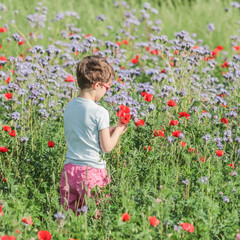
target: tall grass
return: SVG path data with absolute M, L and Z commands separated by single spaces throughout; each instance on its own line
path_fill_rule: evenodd
M 147 123 L 142 127 L 135 127 L 133 120 L 129 125 L 128 130 L 114 150 L 105 156 L 113 183 L 105 189 L 103 193 L 112 195 L 111 200 L 101 203 L 103 213 L 100 221 L 95 219 L 97 208 L 93 199 L 88 199 L 89 212 L 76 218 L 71 211 L 65 213 L 66 219 L 56 221 L 54 214 L 64 210 L 60 208 L 59 180 L 65 158 L 66 148 L 63 127 L 62 111 L 70 99 L 57 96 L 66 90 L 71 98 L 76 97 L 76 82 L 65 86 L 63 78 L 54 79 L 59 85 L 48 81 L 55 77 L 48 73 L 47 67 L 40 73 L 48 75 L 42 80 L 37 79 L 37 73 L 23 78 L 27 81 L 18 83 L 25 90 L 28 84 L 39 83 L 56 92 L 47 97 L 43 92 L 44 100 L 35 104 L 33 100 L 27 100 L 14 90 L 17 101 L 5 101 L 3 95 L 4 91 L 1 87 L 2 104 L 0 107 L 1 125 L 11 125 L 17 132 L 17 138 L 12 138 L 4 131 L 0 132 L 1 144 L 9 147 L 10 151 L 0 155 L 1 178 L 5 176 L 6 182 L 2 181 L 0 188 L 0 198 L 4 216 L 0 216 L 0 235 L 13 235 L 20 239 L 37 239 L 38 230 L 48 230 L 53 235 L 52 239 L 206 239 L 234 239 L 239 227 L 239 200 L 240 194 L 239 175 L 233 176 L 229 173 L 236 170 L 239 174 L 238 166 L 239 156 L 237 152 L 239 142 L 235 141 L 239 134 L 239 77 L 236 82 L 226 81 L 219 66 L 208 74 L 219 79 L 219 84 L 223 84 L 229 93 L 226 97 L 227 107 L 208 102 L 199 95 L 204 92 L 204 85 L 209 77 L 201 72 L 209 63 L 202 61 L 190 71 L 185 71 L 189 66 L 180 54 L 179 63 L 184 77 L 178 78 L 179 73 L 173 72 L 174 82 L 165 79 L 161 82 L 151 83 L 156 92 L 153 100 L 156 110 L 152 112 L 145 111 L 145 115 L 141 116 Z M 123 28 L 123 14 L 135 7 L 138 18 L 144 1 L 128 1 L 129 9 L 122 7 L 114 8 L 111 0 L 101 1 L 88 0 L 74 1 L 42 1 L 42 5 L 48 8 L 48 19 L 45 27 L 32 29 L 26 20 L 26 16 L 35 12 L 38 1 L 34 0 L 22 2 L 10 0 L 5 3 L 9 10 L 2 12 L 1 27 L 8 22 L 10 28 L 0 40 L 2 47 L 0 55 L 11 56 L 30 55 L 27 49 L 37 45 L 49 46 L 59 40 L 69 43 L 69 39 L 62 39 L 61 31 L 67 30 L 66 24 L 73 23 L 82 30 L 83 35 L 90 33 L 103 42 L 107 40 L 116 41 L 116 36 L 128 39 L 129 45 L 121 47 L 127 51 L 126 59 L 121 58 L 121 65 L 140 70 L 157 67 L 161 70 L 166 66 L 164 60 L 159 56 L 152 60 L 152 56 L 143 49 L 137 51 L 134 47 L 134 42 L 149 41 L 149 33 L 156 35 L 144 20 L 135 33 L 134 28 L 125 28 L 132 36 L 139 35 L 138 39 L 133 41 L 128 37 L 120 33 L 119 29 Z M 160 19 L 162 30 L 159 35 L 167 35 L 169 39 L 174 38 L 175 32 L 185 31 L 197 34 L 196 40 L 202 39 L 199 45 L 208 45 L 210 50 L 221 44 L 229 54 L 218 56 L 219 65 L 227 59 L 231 60 L 234 52 L 230 36 L 238 35 L 239 9 L 230 8 L 230 1 L 219 1 L 196 0 L 192 1 L 152 1 L 150 5 L 158 10 L 158 15 L 151 14 L 151 22 Z M 222 137 L 227 130 L 232 130 L 234 141 L 224 143 L 225 156 L 221 158 L 216 156 L 217 145 L 213 140 L 218 130 Z M 143 74 L 139 77 L 133 77 L 133 82 L 127 92 L 141 103 L 146 103 L 137 89 L 139 82 L 151 82 L 151 76 Z M 27 37 L 31 32 L 38 36 L 42 34 L 44 38 L 28 39 L 23 46 L 19 46 L 14 42 L 8 43 L 6 38 L 16 32 Z M 187 148 L 182 148 L 178 139 L 173 142 L 167 140 L 173 131 L 179 129 L 184 132 Z M 67 17 L 60 21 L 56 21 L 56 13 L 75 10 L 81 18 Z M 137 54 L 148 54 L 150 59 L 145 60 L 140 58 L 141 62 L 137 67 L 129 65 L 130 59 Z M 109 110 L 112 126 L 117 123 L 116 111 L 104 100 L 100 103 Z M 163 84 L 177 88 L 175 92 L 171 93 L 165 99 L 156 96 L 162 93 Z M 238 116 L 229 118 L 229 125 L 216 121 L 232 110 L 236 111 Z M 198 91 L 191 89 L 192 75 L 199 72 L 200 78 Z M 184 232 L 180 225 L 183 221 L 195 225 L 194 233 Z M 8 114 L 18 110 L 21 114 L 19 129 L 16 123 Z M 179 99 L 176 108 L 167 107 L 167 101 L 177 95 Z M 156 216 L 161 223 L 155 228 L 149 224 L 148 216 Z M 54 56 L 48 67 L 64 63 L 65 59 Z M 183 111 L 192 111 L 190 120 L 185 118 L 178 119 L 178 113 Z M 22 217 L 32 216 L 33 226 L 21 223 Z M 153 131 L 163 129 L 166 134 L 165 138 L 153 136 Z M 50 114 L 49 118 L 41 117 L 39 110 L 42 105 Z M 125 211 L 131 215 L 130 222 L 123 222 L 121 216 Z M 113 94 L 120 94 L 117 90 L 122 85 L 116 82 L 112 88 Z M 0 70 L 8 72 L 15 68 L 15 62 Z M 207 110 L 213 116 L 200 119 L 203 110 Z M 211 140 L 208 144 L 203 141 L 202 135 L 211 134 Z M 168 126 L 171 119 L 179 120 L 180 126 Z M 208 23 L 214 23 L 216 29 L 212 32 L 208 32 L 207 27 Z M 96 21 L 96 15 L 105 14 L 106 21 Z M 67 67 L 68 74 L 75 74 L 75 66 Z M 26 136 L 30 139 L 26 144 L 22 144 L 20 139 Z M 221 90 L 217 84 L 211 84 L 217 93 Z M 55 142 L 53 149 L 48 147 L 48 140 Z M 152 146 L 154 151 L 144 151 L 145 146 Z M 18 82 L 12 73 L 10 82 Z M 237 166 L 233 170 L 227 165 L 233 163 Z M 74 59 L 82 58 L 83 54 L 76 56 L 72 54 Z M 187 89 L 186 95 L 177 93 Z M 223 200 L 223 196 L 228 196 L 229 202 Z M 200 177 L 207 177 L 208 181 L 204 182 Z M 10 19 L 15 19 L 15 24 L 10 24 Z M 109 25 L 113 26 L 112 30 L 105 29 Z M 200 160 L 200 156 L 206 158 L 206 162 Z M 19 10 L 18 14 L 14 15 L 13 10 Z M 193 153 L 186 150 L 194 147 Z M 0 86 L 5 86 L 4 78 Z M 108 36 L 103 35 L 108 31 Z M 170 62 L 170 57 L 165 60 Z

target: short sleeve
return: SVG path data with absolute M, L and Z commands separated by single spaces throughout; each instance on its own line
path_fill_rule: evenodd
M 98 110 L 96 114 L 97 124 L 98 131 L 109 127 L 109 114 L 107 110 L 105 108 L 101 107 L 99 111 Z

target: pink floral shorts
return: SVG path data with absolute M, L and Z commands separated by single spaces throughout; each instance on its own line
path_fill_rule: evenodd
M 91 197 L 95 197 L 95 195 L 91 194 L 91 190 L 96 186 L 102 187 L 106 185 L 111 182 L 111 178 L 107 173 L 107 169 L 97 169 L 92 167 L 84 166 L 78 166 L 70 163 L 65 165 L 63 171 L 61 175 L 60 186 L 60 190 L 61 198 L 60 205 L 64 205 L 63 206 L 65 210 L 71 209 L 75 212 L 80 210 L 84 206 L 86 205 L 85 200 L 85 196 Z

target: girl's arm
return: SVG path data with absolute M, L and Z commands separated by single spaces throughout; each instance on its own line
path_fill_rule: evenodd
M 109 152 L 115 147 L 120 136 L 125 133 L 127 129 L 127 125 L 120 122 L 119 122 L 117 126 L 116 125 L 115 130 L 111 128 L 106 128 L 99 131 L 99 135 L 100 145 L 103 152 L 105 153 Z M 112 135 L 111 133 L 112 131 Z

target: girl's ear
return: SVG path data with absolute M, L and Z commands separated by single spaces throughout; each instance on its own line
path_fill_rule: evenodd
M 100 86 L 101 82 L 97 82 L 93 83 L 93 88 L 95 89 Z

